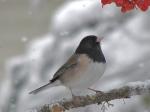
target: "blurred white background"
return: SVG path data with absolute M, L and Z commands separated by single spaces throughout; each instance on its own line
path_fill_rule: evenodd
M 0 86 L 0 112 L 26 112 L 35 110 L 44 104 L 48 104 L 68 97 L 69 95 L 68 91 L 63 87 L 52 88 L 37 95 L 29 95 L 28 92 L 48 82 L 55 72 L 68 58 L 72 54 L 82 38 L 88 34 L 92 34 L 105 37 L 102 43 L 102 48 L 107 61 L 107 69 L 103 77 L 93 85 L 93 88 L 101 90 L 109 90 L 123 85 L 127 83 L 139 80 L 142 81 L 150 79 L 150 74 L 149 70 L 150 66 L 150 22 L 149 24 L 150 16 L 149 11 L 145 12 L 140 12 L 138 9 L 124 14 L 119 11 L 121 10 L 114 5 L 108 5 L 102 8 L 99 0 L 1 0 L 0 3 L 0 49 L 1 53 L 0 60 L 0 75 L 1 79 Z M 124 101 L 127 103 L 125 103 L 121 100 L 117 100 L 110 102 L 115 105 L 107 110 L 109 112 L 150 112 L 150 96 L 136 96 Z M 85 108 L 75 109 L 71 111 L 92 112 L 97 112 L 101 111 L 99 106 L 93 105 Z

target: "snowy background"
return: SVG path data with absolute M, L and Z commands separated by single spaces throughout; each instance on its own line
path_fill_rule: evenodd
M 97 35 L 104 38 L 102 44 L 102 48 L 107 61 L 107 69 L 103 77 L 93 85 L 93 88 L 101 90 L 107 90 L 122 86 L 127 83 L 140 80 L 141 82 L 150 78 L 150 70 L 149 72 L 150 64 L 150 15 L 149 11 L 143 13 L 138 10 L 135 10 L 125 14 L 121 13 L 120 10 L 113 5 L 102 7 L 98 0 L 31 0 L 19 2 L 19 0 L 11 0 L 13 1 L 2 0 L 3 5 L 0 6 L 14 6 L 12 10 L 4 8 L 3 12 L 1 11 L 0 15 L 3 15 L 0 21 L 6 28 L 4 28 L 5 32 L 1 31 L 2 37 L 0 43 L 2 54 L 1 60 L 5 60 L 5 69 L 1 69 L 1 73 L 6 75 L 1 75 L 0 96 L 0 112 L 34 112 L 36 109 L 44 104 L 48 104 L 66 98 L 70 95 L 68 90 L 62 87 L 51 88 L 37 95 L 29 95 L 28 92 L 48 82 L 55 72 L 69 57 L 74 52 L 80 41 L 83 37 L 89 34 Z M 150 98 L 146 96 L 140 97 L 136 96 L 124 101 L 125 103 L 121 100 L 112 101 L 115 107 L 108 108 L 107 112 L 149 112 L 150 110 L 149 106 Z M 92 112 L 97 112 L 101 111 L 99 106 L 93 105 L 84 108 L 75 109 L 71 111 Z M 4 58 L 3 54 L 9 55 L 10 49 L 14 52 L 11 48 L 12 42 L 16 49 L 16 54 L 14 54 L 8 58 Z M 18 13 L 19 17 L 12 14 L 12 11 Z M 9 23 L 2 23 L 6 19 Z M 14 34 L 12 37 L 6 33 Z M 17 17 L 16 27 L 14 22 Z M 25 51 L 21 46 L 25 46 Z M 20 32 L 22 26 L 24 29 Z M 18 45 L 18 40 L 21 41 Z M 19 10 L 20 7 L 23 10 Z M 4 48 L 7 46 L 8 44 L 8 48 Z

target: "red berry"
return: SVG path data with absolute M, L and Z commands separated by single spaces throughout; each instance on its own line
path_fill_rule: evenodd
M 113 3 L 112 2 L 112 0 L 101 0 L 101 3 L 104 5 Z
M 125 0 L 121 9 L 122 12 L 126 12 L 131 10 L 134 9 L 135 5 L 131 2 L 127 0 Z
M 117 5 L 115 6 L 121 7 L 121 11 L 124 13 L 131 10 L 135 8 L 135 6 L 139 7 L 142 11 L 144 11 L 148 10 L 148 8 L 150 5 L 150 0 L 101 0 L 102 5 L 111 4 L 113 2 Z
M 148 5 L 148 0 L 138 0 L 137 5 L 142 11 L 146 11 L 148 9 L 149 3 Z
M 118 7 L 122 6 L 124 2 L 124 0 L 116 0 L 114 1 Z

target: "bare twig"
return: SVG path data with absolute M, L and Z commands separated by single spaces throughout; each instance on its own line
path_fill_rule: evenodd
M 130 83 L 127 85 L 118 89 L 114 89 L 107 92 L 105 92 L 102 94 L 97 92 L 95 95 L 79 96 L 74 97 L 72 100 L 68 101 L 61 101 L 56 104 L 49 105 L 47 106 L 43 106 L 40 111 L 41 112 L 64 112 L 66 110 L 74 108 L 83 107 L 88 106 L 86 105 L 97 104 L 102 104 L 102 102 L 107 102 L 109 105 L 108 101 L 114 100 L 117 99 L 121 99 L 130 98 L 132 96 L 137 95 L 150 94 L 150 80 L 146 80 L 148 81 L 140 82 L 134 82 Z

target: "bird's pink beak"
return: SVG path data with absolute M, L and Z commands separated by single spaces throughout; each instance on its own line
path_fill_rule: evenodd
M 102 41 L 104 37 L 99 38 L 101 37 L 97 37 L 96 43 L 97 42 L 101 42 Z

